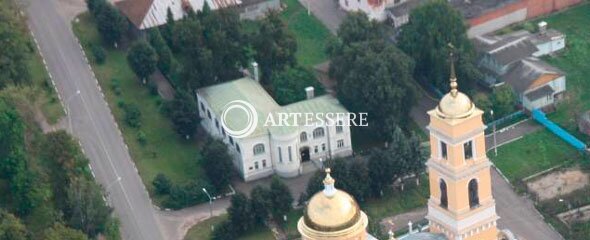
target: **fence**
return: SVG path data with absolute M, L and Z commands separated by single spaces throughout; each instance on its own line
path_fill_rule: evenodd
M 494 126 L 494 123 L 496 126 L 500 126 L 505 123 L 524 116 L 525 115 L 523 111 L 521 110 L 519 110 L 515 112 L 503 117 L 486 124 L 486 125 L 488 128 L 489 129 Z
M 532 110 L 533 119 L 534 119 L 543 125 L 549 130 L 560 138 L 562 139 L 575 148 L 581 151 L 586 149 L 586 144 L 581 141 L 566 131 L 550 120 L 546 117 L 545 113 L 538 109 Z

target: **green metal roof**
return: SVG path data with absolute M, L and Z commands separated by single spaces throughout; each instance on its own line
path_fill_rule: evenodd
M 241 100 L 249 103 L 253 105 L 258 115 L 258 123 L 256 129 L 250 136 L 260 135 L 269 131 L 275 134 L 288 134 L 297 131 L 298 127 L 280 126 L 265 127 L 264 124 L 269 114 L 272 114 L 276 122 L 279 113 L 326 113 L 330 112 L 335 113 L 345 113 L 349 112 L 338 102 L 338 100 L 330 95 L 325 95 L 283 106 L 279 106 L 275 101 L 258 82 L 249 78 L 243 78 L 204 88 L 198 89 L 198 94 L 208 102 L 212 110 L 216 116 L 220 117 L 227 104 L 235 100 Z M 227 116 L 227 127 L 234 130 L 246 128 L 247 114 L 242 111 L 228 111 Z M 304 123 L 304 119 L 300 118 L 298 124 L 300 126 Z

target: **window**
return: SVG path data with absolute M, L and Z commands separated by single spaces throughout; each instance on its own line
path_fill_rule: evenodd
M 336 133 L 342 133 L 343 131 L 343 125 L 342 121 L 339 121 L 337 125 L 336 126 Z
M 446 143 L 441 141 L 440 143 L 441 153 L 441 157 L 446 160 L 447 158 L 447 147 Z
M 259 166 L 258 162 L 256 162 L 254 163 L 254 167 L 257 171 L 259 168 Z
M 200 106 L 202 111 L 205 111 L 205 107 L 203 103 L 201 101 Z
M 292 149 L 290 145 L 288 148 L 288 157 L 290 162 L 292 162 Z
M 212 119 L 211 113 L 208 109 L 207 111 L 207 115 L 209 119 Z
M 307 136 L 306 132 L 302 132 L 300 135 L 300 141 L 302 142 L 306 142 L 307 140 Z
M 226 133 L 224 129 L 222 128 L 221 130 L 224 137 L 226 136 Z
M 282 163 L 283 162 L 282 157 L 281 147 L 278 147 L 279 162 Z
M 477 180 L 476 179 L 472 179 L 469 183 L 468 186 L 469 198 L 469 202 L 470 208 L 477 208 L 479 205 L 478 186 Z
M 344 140 L 338 140 L 337 143 L 337 147 L 340 148 L 344 147 Z
M 253 147 L 253 151 L 254 155 L 257 155 L 262 154 L 266 151 L 265 150 L 264 144 L 260 143 L 261 144 L 257 144 Z
M 218 120 L 215 120 L 215 124 L 217 129 L 219 129 L 219 124 Z
M 443 208 L 447 209 L 448 207 L 447 189 L 447 187 L 446 183 L 442 178 L 440 181 L 440 206 Z
M 266 168 L 266 160 L 262 160 L 262 167 L 265 168 Z
M 241 153 L 239 152 L 241 152 L 240 148 L 238 144 L 235 145 L 236 147 L 237 152 Z
M 321 147 L 322 145 L 322 150 L 323 152 L 326 151 L 326 147 L 325 143 L 322 143 Z
M 324 134 L 324 129 L 320 127 L 318 128 L 316 128 L 313 132 L 313 137 L 314 139 L 317 138 L 323 137 L 325 133 Z
M 472 159 L 473 157 L 473 142 L 471 141 L 469 141 L 463 144 L 464 151 L 464 154 L 465 160 Z
M 233 139 L 230 135 L 229 140 L 230 144 L 233 145 L 234 143 Z
M 318 146 L 316 146 L 318 145 L 314 146 L 314 153 L 318 153 Z

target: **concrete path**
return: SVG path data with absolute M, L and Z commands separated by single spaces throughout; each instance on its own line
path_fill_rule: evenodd
M 340 9 L 337 0 L 299 0 L 300 4 L 304 6 L 307 9 L 311 8 L 311 13 L 317 18 L 329 29 L 332 34 L 336 34 L 338 28 L 347 14 L 344 10 Z

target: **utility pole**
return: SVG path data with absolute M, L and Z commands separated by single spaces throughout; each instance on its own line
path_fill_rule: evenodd
M 495 156 L 497 156 L 498 155 L 497 150 L 497 146 L 496 129 L 496 124 L 497 124 L 494 118 L 494 114 L 493 110 L 490 110 L 490 112 L 493 122 L 493 134 L 494 148 Z
M 215 201 L 215 198 L 211 196 L 205 188 L 202 188 L 203 192 L 208 196 L 209 200 L 210 216 L 210 218 L 214 217 L 212 215 L 212 203 L 214 199 Z M 211 223 L 211 231 L 215 230 L 214 229 L 214 227 Z

